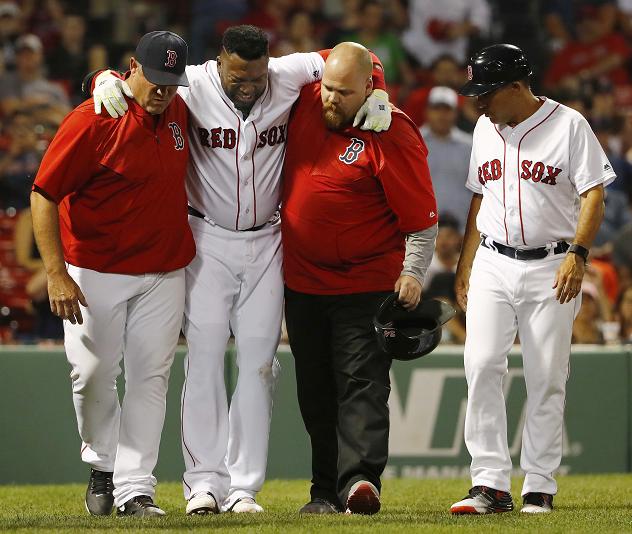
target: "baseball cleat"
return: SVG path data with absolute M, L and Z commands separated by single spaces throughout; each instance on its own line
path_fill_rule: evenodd
M 152 497 L 145 495 L 139 495 L 129 500 L 117 509 L 117 517 L 127 516 L 131 516 L 144 518 L 153 517 L 161 517 L 166 515 L 164 511 L 157 506 L 153 501 Z
M 186 508 L 186 515 L 200 515 L 215 514 L 219 513 L 219 508 L 213 495 L 209 492 L 197 492 L 188 501 Z
M 99 516 L 110 515 L 114 505 L 112 472 L 104 472 L 92 469 L 85 497 L 85 506 L 87 511 L 92 515 Z
M 329 501 L 325 499 L 321 498 L 313 498 L 310 502 L 304 505 L 299 511 L 300 514 L 332 514 L 339 513 L 339 509 L 333 504 Z
M 521 512 L 534 514 L 551 512 L 553 508 L 553 495 L 537 492 L 533 492 L 523 495 L 523 507 L 521 508 Z
M 244 497 L 236 500 L 227 510 L 228 512 L 239 513 L 257 513 L 264 512 L 263 507 L 256 503 L 255 499 L 250 497 Z
M 346 505 L 346 513 L 370 515 L 377 513 L 381 508 L 379 493 L 376 487 L 371 483 L 364 480 L 354 483 L 349 492 Z
M 452 505 L 450 510 L 452 514 L 483 514 L 507 512 L 512 511 L 514 507 L 512 498 L 510 493 L 483 486 L 475 486 L 470 489 L 468 496 Z

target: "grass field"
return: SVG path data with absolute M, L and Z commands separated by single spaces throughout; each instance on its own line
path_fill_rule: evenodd
M 387 480 L 383 488 L 382 511 L 373 517 L 341 515 L 322 517 L 302 517 L 296 511 L 305 501 L 308 490 L 307 481 L 269 481 L 258 499 L 267 511 L 261 515 L 227 514 L 202 517 L 185 517 L 183 510 L 184 506 L 179 483 L 161 483 L 155 500 L 168 514 L 165 518 L 140 520 L 129 518 L 94 518 L 87 515 L 83 505 L 84 485 L 44 486 L 0 486 L 0 530 L 19 532 L 119 532 L 123 531 L 142 532 L 164 531 L 169 532 L 200 531 L 254 533 L 375 533 L 385 534 L 409 532 L 585 532 L 602 533 L 632 531 L 632 475 L 604 475 L 600 476 L 569 476 L 559 478 L 560 494 L 556 497 L 554 513 L 540 516 L 527 516 L 516 511 L 500 515 L 452 517 L 448 512 L 449 505 L 467 493 L 468 480 Z M 515 480 L 513 486 L 514 498 L 519 497 L 521 480 Z

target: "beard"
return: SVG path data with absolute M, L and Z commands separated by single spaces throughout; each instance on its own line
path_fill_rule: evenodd
M 350 122 L 348 118 L 338 109 L 328 104 L 324 104 L 322 110 L 322 117 L 325 124 L 328 129 L 333 130 L 340 130 L 347 126 Z

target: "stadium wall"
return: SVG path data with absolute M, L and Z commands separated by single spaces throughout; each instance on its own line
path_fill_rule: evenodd
M 71 397 L 69 366 L 61 348 L 0 347 L 0 466 L 0 484 L 84 482 L 87 478 L 87 468 L 78 460 L 80 446 Z M 392 370 L 390 459 L 384 477 L 434 478 L 468 476 L 469 457 L 463 441 L 463 427 L 467 393 L 463 370 L 462 347 L 441 347 L 431 355 L 413 362 L 395 362 Z M 629 472 L 632 464 L 631 429 L 632 354 L 627 347 L 573 347 L 568 387 L 561 473 Z M 293 361 L 288 347 L 281 346 L 277 354 L 283 370 L 276 391 L 269 452 L 268 478 L 310 478 L 310 446 L 298 412 Z M 180 347 L 171 375 L 166 419 L 156 476 L 161 480 L 180 480 L 183 466 L 180 448 L 179 400 L 183 376 L 183 359 L 185 348 Z M 508 416 L 508 438 L 515 467 L 519 467 L 521 430 L 525 409 L 525 387 L 519 350 L 517 346 L 509 357 L 509 369 L 504 385 Z M 233 388 L 238 373 L 232 349 L 227 352 L 226 381 Z

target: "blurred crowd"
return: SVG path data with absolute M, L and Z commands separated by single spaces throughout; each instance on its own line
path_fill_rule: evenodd
M 45 273 L 33 237 L 28 207 L 30 187 L 42 156 L 65 114 L 82 100 L 81 81 L 86 73 L 105 66 L 125 71 L 137 40 L 147 31 L 167 28 L 182 35 L 190 44 L 189 63 L 201 63 L 217 55 L 221 33 L 231 24 L 248 23 L 263 27 L 270 37 L 272 55 L 320 50 L 347 39 L 365 44 L 382 59 L 390 99 L 418 124 L 429 148 L 429 161 L 440 213 L 440 227 L 435 256 L 425 284 L 425 295 L 454 300 L 453 281 L 471 193 L 464 188 L 471 147 L 471 133 L 478 116 L 473 99 L 464 99 L 455 93 L 465 80 L 465 64 L 471 52 L 491 43 L 510 42 L 523 48 L 534 65 L 533 90 L 578 110 L 588 119 L 619 177 L 606 191 L 606 218 L 591 252 L 591 260 L 583 288 L 583 303 L 574 327 L 574 343 L 632 343 L 632 4 L 632 0 L 530 0 L 522 3 L 497 0 L 193 0 L 174 2 L 163 0 L 0 0 L 0 342 L 58 342 L 62 336 L 61 324 L 48 310 Z M 463 316 L 448 323 L 443 341 L 462 344 L 465 334 Z

